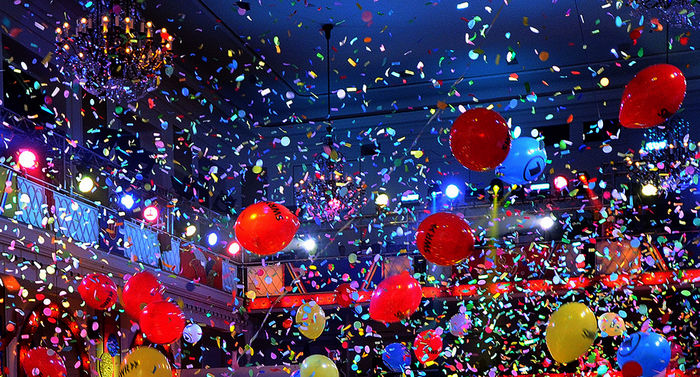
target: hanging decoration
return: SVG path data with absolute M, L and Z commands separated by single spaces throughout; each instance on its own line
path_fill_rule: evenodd
M 173 38 L 165 28 L 156 29 L 152 22 L 144 19 L 142 15 L 143 2 L 131 0 L 98 0 L 87 3 L 86 8 L 89 14 L 81 18 L 73 25 L 69 21 L 56 28 L 56 47 L 55 55 L 65 79 L 70 82 L 77 80 L 84 89 L 91 94 L 101 98 L 110 98 L 117 103 L 124 104 L 134 103 L 158 87 L 163 72 L 172 74 L 172 48 Z
M 655 187 L 658 194 L 663 194 L 671 192 L 679 192 L 687 188 L 692 184 L 697 184 L 697 173 L 699 169 L 698 158 L 698 145 L 690 140 L 689 131 L 691 127 L 689 122 L 680 118 L 673 118 L 667 122 L 657 127 L 645 130 L 644 139 L 637 158 L 627 157 L 626 161 L 630 169 L 630 178 L 642 186 L 649 185 Z
M 360 210 L 368 201 L 366 194 L 366 185 L 359 176 L 346 175 L 344 171 L 345 160 L 334 141 L 331 133 L 332 129 L 329 125 L 322 151 L 316 154 L 310 168 L 301 180 L 295 184 L 295 196 L 297 205 L 303 208 L 306 216 L 312 218 L 318 222 L 329 222 L 345 220 L 360 214 Z
M 306 171 L 302 179 L 294 185 L 294 189 L 296 204 L 305 211 L 304 216 L 312 219 L 318 224 L 325 222 L 331 223 L 336 221 L 347 220 L 360 214 L 360 209 L 366 204 L 368 200 L 365 194 L 367 186 L 362 180 L 360 176 L 353 176 L 344 174 L 344 165 L 346 161 L 339 149 L 339 145 L 335 143 L 332 133 L 331 114 L 330 64 L 330 38 L 333 24 L 326 24 L 322 26 L 327 44 L 327 57 L 326 61 L 327 69 L 327 112 L 328 122 L 322 151 L 314 155 L 310 170 Z

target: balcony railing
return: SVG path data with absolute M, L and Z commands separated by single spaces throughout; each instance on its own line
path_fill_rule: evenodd
M 0 216 L 15 220 L 28 226 L 50 232 L 82 247 L 97 249 L 118 257 L 124 257 L 134 262 L 160 269 L 209 286 L 229 292 L 235 291 L 238 280 L 237 266 L 233 262 L 222 256 L 203 249 L 188 241 L 138 220 L 124 218 L 114 209 L 92 203 L 80 197 L 71 194 L 38 179 L 22 174 L 11 167 L 0 165 L 0 181 L 4 182 L 5 189 L 0 195 Z

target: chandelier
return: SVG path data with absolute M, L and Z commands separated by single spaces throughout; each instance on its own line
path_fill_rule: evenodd
M 312 170 L 306 172 L 303 178 L 294 185 L 296 205 L 305 210 L 304 216 L 312 219 L 318 224 L 325 222 L 331 223 L 335 221 L 347 220 L 360 214 L 360 210 L 368 201 L 365 194 L 367 186 L 362 180 L 360 176 L 353 177 L 344 173 L 344 166 L 345 160 L 334 141 L 332 134 L 332 127 L 329 121 L 322 151 L 313 156 Z M 330 38 L 333 24 L 326 24 L 322 26 L 327 44 L 326 48 L 327 82 L 327 114 L 330 121 L 331 101 L 330 78 Z
M 671 26 L 696 28 L 700 27 L 700 23 L 695 20 L 696 11 L 700 11 L 700 5 L 698 0 L 612 0 L 618 10 L 624 6 L 630 7 L 632 15 L 638 17 L 654 22 L 653 19 L 657 19 L 666 24 Z
M 679 192 L 697 183 L 697 173 L 700 169 L 698 162 L 698 145 L 689 140 L 690 123 L 680 118 L 674 118 L 657 127 L 646 130 L 642 147 L 639 151 L 639 159 L 635 161 L 630 157 L 625 158 L 630 170 L 630 178 L 642 186 L 651 185 L 655 187 L 658 193 L 663 194 L 671 192 Z
M 323 150 L 315 155 L 310 169 L 299 182 L 295 183 L 294 189 L 296 202 L 298 206 L 304 209 L 306 217 L 314 219 L 317 223 L 347 220 L 359 214 L 361 207 L 367 204 L 366 190 L 367 186 L 359 177 L 353 177 L 344 173 L 344 167 L 345 159 L 338 150 L 331 133 L 333 129 L 328 125 Z
M 89 14 L 78 20 L 73 26 L 67 21 L 56 29 L 56 50 L 55 55 L 61 67 L 61 71 L 67 80 L 71 82 L 77 80 L 86 91 L 101 98 L 110 98 L 118 103 L 128 104 L 135 102 L 158 87 L 161 77 L 161 69 L 168 66 L 171 71 L 172 45 L 173 38 L 165 28 L 156 30 L 152 22 L 144 20 L 141 13 L 143 1 L 133 0 L 96 0 L 89 3 Z

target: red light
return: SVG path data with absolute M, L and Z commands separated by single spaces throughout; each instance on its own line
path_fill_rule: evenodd
M 566 187 L 567 187 L 568 183 L 568 179 L 563 176 L 558 176 L 556 177 L 555 177 L 553 182 L 554 186 L 557 190 L 561 190 Z
M 145 208 L 143 213 L 143 217 L 146 221 L 150 222 L 154 222 L 158 219 L 159 215 L 159 211 L 156 207 L 152 205 Z
M 241 248 L 240 244 L 236 241 L 232 241 L 228 246 L 227 248 L 227 252 L 231 255 L 236 255 L 240 252 Z
M 18 158 L 18 162 L 21 167 L 27 169 L 34 169 L 37 165 L 37 155 L 32 151 L 28 150 L 24 150 L 19 153 Z

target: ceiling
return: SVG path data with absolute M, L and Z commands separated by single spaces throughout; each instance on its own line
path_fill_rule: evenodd
M 242 116 L 249 127 L 292 127 L 291 123 L 325 120 L 327 115 L 326 43 L 321 27 L 327 23 L 334 25 L 330 40 L 330 100 L 332 120 L 355 119 L 362 117 L 407 114 L 404 121 L 425 120 L 428 108 L 435 108 L 440 100 L 451 105 L 500 103 L 504 111 L 512 101 L 533 94 L 528 105 L 543 107 L 557 105 L 567 97 L 555 98 L 559 93 L 576 93 L 578 103 L 595 103 L 618 98 L 625 84 L 638 69 L 627 66 L 636 64 L 641 67 L 667 60 L 682 67 L 691 83 L 698 75 L 692 41 L 684 46 L 677 41 L 685 30 L 667 27 L 662 31 L 653 31 L 648 19 L 636 45 L 628 32 L 638 26 L 639 17 L 631 17 L 628 7 L 618 10 L 602 1 L 556 0 L 551 2 L 513 1 L 470 1 L 464 9 L 457 9 L 458 2 L 427 2 L 410 4 L 392 1 L 356 2 L 261 1 L 242 4 L 212 0 L 188 0 L 167 3 L 148 2 L 148 14 L 162 24 L 167 23 L 180 42 L 176 49 L 183 56 L 179 66 L 217 105 L 238 117 Z M 598 84 L 602 76 L 611 80 L 607 89 Z M 508 51 L 515 52 L 516 61 L 508 62 Z M 619 28 L 614 22 L 618 15 L 623 23 Z M 231 126 L 226 124 L 222 131 L 231 134 Z M 671 40 L 668 58 L 665 40 Z M 339 88 L 346 91 L 346 97 L 338 96 Z

